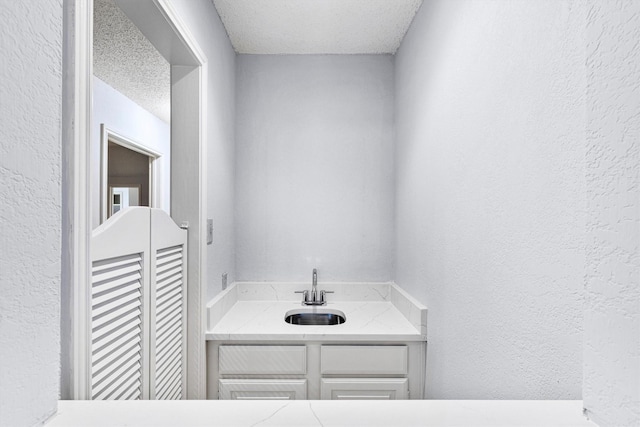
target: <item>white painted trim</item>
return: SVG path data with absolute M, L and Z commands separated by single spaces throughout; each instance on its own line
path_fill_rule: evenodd
M 153 0 L 156 5 L 175 32 L 200 65 L 199 82 L 200 90 L 199 121 L 200 125 L 199 134 L 199 161 L 200 181 L 199 207 L 198 205 L 200 229 L 202 234 L 206 229 L 207 209 L 207 144 L 205 140 L 207 136 L 208 76 L 207 58 L 189 29 L 182 19 L 177 13 L 171 2 L 167 0 Z M 200 243 L 200 248 L 198 256 L 198 263 L 200 272 L 199 277 L 200 283 L 195 287 L 189 286 L 191 292 L 196 291 L 197 307 L 189 306 L 188 312 L 196 311 L 199 322 L 196 333 L 199 338 L 195 345 L 191 344 L 188 349 L 187 362 L 187 370 L 194 366 L 202 369 L 196 377 L 198 382 L 194 385 L 192 381 L 187 383 L 188 393 L 189 398 L 206 399 L 206 320 L 205 316 L 207 272 L 206 255 L 207 251 L 206 238 L 201 238 Z M 196 254 L 190 254 L 191 258 Z
M 154 3 L 170 25 L 178 37 L 191 52 L 191 53 L 200 66 L 204 65 L 207 61 L 206 57 L 183 19 L 179 16 L 170 0 L 153 0 Z M 174 65 L 189 65 L 187 64 L 171 64 Z
M 73 304 L 72 303 L 73 353 L 71 380 L 73 400 L 90 399 L 90 377 L 89 373 L 90 347 L 90 295 L 89 291 L 90 275 L 90 237 L 91 233 L 89 179 L 89 151 L 91 136 L 92 94 L 92 75 L 93 57 L 92 53 L 93 35 L 93 2 L 89 0 L 75 0 L 74 21 L 74 93 L 75 97 L 73 114 L 74 120 L 73 124 L 72 193 L 70 198 L 73 204 L 72 223 L 72 246 L 71 251 L 72 263 L 71 280 Z
M 111 141 L 121 146 L 149 157 L 149 207 L 154 208 L 159 208 L 158 204 L 159 182 L 159 176 L 156 169 L 157 164 L 156 162 L 163 154 L 148 147 L 141 143 L 128 138 L 106 127 L 104 123 L 100 124 L 101 145 L 100 198 L 100 218 L 101 223 L 107 220 L 108 216 L 107 214 L 109 203 L 108 201 L 111 196 L 108 186 L 108 142 Z

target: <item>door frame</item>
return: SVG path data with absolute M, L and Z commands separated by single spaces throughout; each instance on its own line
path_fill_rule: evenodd
M 67 0 L 65 4 L 65 43 L 63 88 L 66 103 L 63 107 L 63 135 L 65 139 L 63 150 L 64 183 L 63 188 L 63 227 L 66 234 L 63 244 L 62 335 L 62 378 L 61 394 L 64 399 L 84 400 L 90 398 L 90 319 L 91 247 L 90 149 L 92 116 L 93 42 L 93 0 Z M 192 115 L 187 122 L 172 125 L 172 148 L 191 150 L 197 157 L 197 182 L 191 182 L 197 191 L 177 204 L 179 209 L 174 209 L 172 192 L 172 215 L 175 221 L 188 227 L 189 250 L 188 275 L 190 281 L 187 306 L 188 316 L 187 394 L 189 399 L 206 399 L 205 322 L 206 271 L 206 210 L 207 204 L 206 153 L 207 81 L 208 72 L 207 59 L 196 40 L 169 0 L 137 0 L 129 5 L 134 16 L 124 11 L 159 51 L 172 65 L 192 67 L 197 77 L 196 90 L 188 94 L 194 100 L 190 110 Z M 195 169 L 193 165 L 172 166 L 171 181 L 172 188 L 189 174 L 188 168 Z
M 150 148 L 138 142 L 128 138 L 106 127 L 104 123 L 100 123 L 101 147 L 101 170 L 100 174 L 101 178 L 100 187 L 100 223 L 106 221 L 109 215 L 108 212 L 110 194 L 110 190 L 108 186 L 108 143 L 112 142 L 118 145 L 149 157 L 149 207 L 158 208 L 159 193 L 159 177 L 156 169 L 157 161 L 163 154 Z

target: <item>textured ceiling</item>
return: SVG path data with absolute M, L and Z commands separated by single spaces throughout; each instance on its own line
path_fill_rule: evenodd
M 170 119 L 170 65 L 118 7 L 113 0 L 94 0 L 94 75 L 102 80 L 144 108 L 168 123 Z
M 395 53 L 399 46 L 414 16 L 423 0 L 212 0 L 224 24 L 236 52 L 251 54 L 366 54 Z

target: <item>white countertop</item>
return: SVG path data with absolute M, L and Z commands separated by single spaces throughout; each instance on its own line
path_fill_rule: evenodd
M 339 325 L 324 326 L 292 325 L 285 322 L 285 315 L 289 310 L 300 309 L 313 309 L 314 307 L 301 305 L 301 296 L 293 291 L 305 288 L 303 284 L 290 284 L 244 282 L 235 284 L 229 289 L 218 296 L 208 305 L 208 327 L 206 339 L 220 341 L 248 340 L 257 341 L 347 341 L 354 342 L 377 341 L 401 342 L 414 341 L 426 341 L 426 326 L 427 310 L 393 283 L 339 283 L 318 285 L 318 289 L 325 289 L 335 292 L 328 295 L 329 304 L 315 308 L 339 310 L 345 313 L 346 322 Z
M 582 414 L 582 401 L 474 401 L 420 400 L 371 401 L 203 401 L 59 401 L 58 412 L 45 424 L 50 427 L 63 427 L 150 426 L 158 427 L 173 426 L 189 427 L 196 426 L 391 426 L 397 427 L 418 426 L 437 426 L 442 427 L 465 426 L 517 427 L 532 426 L 595 427 Z
M 213 329 L 209 330 L 206 336 L 207 340 L 276 340 L 280 341 L 297 340 L 367 341 L 372 340 L 395 341 L 425 341 L 426 339 L 397 309 L 391 302 L 332 302 L 321 308 L 326 308 L 343 311 L 346 316 L 346 322 L 340 325 L 322 326 L 294 325 L 285 322 L 285 313 L 290 310 L 304 308 L 300 303 L 273 301 L 238 301 L 226 314 Z

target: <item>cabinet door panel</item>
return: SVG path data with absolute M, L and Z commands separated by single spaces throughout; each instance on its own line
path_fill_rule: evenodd
M 307 391 L 306 380 L 253 380 L 249 379 L 245 380 L 235 380 L 223 379 L 219 381 L 219 399 L 224 400 L 297 400 L 306 399 Z
M 283 374 L 302 375 L 306 374 L 306 346 L 302 345 L 288 346 L 239 345 L 225 345 L 219 347 L 219 368 L 220 374 L 227 375 L 278 375 Z
M 408 398 L 408 380 L 404 378 L 376 379 L 366 379 L 355 378 L 351 379 L 322 379 L 321 394 L 323 400 L 399 400 Z
M 407 346 L 369 346 L 365 345 L 357 346 L 329 345 L 323 345 L 321 348 L 321 374 L 325 375 L 329 374 L 334 375 L 406 375 L 408 370 L 407 353 Z

